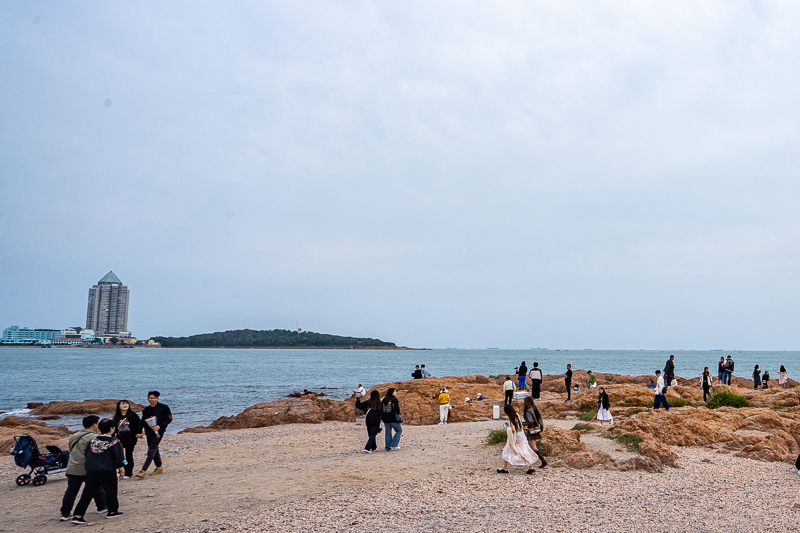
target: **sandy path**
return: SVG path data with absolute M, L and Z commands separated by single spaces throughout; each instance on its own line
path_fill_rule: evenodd
M 150 532 L 243 530 L 250 531 L 406 531 L 421 530 L 480 531 L 514 523 L 514 515 L 539 516 L 551 531 L 591 530 L 596 531 L 796 531 L 800 515 L 791 506 L 799 499 L 800 476 L 789 474 L 787 464 L 753 462 L 700 449 L 678 449 L 682 469 L 667 469 L 664 474 L 549 468 L 526 477 L 518 467 L 508 476 L 497 475 L 500 447 L 481 443 L 490 429 L 503 426 L 494 421 L 468 423 L 404 428 L 400 451 L 365 454 L 361 452 L 366 437 L 363 425 L 351 423 L 282 426 L 249 430 L 167 436 L 161 450 L 174 451 L 164 459 L 166 474 L 156 477 L 122 482 L 120 492 L 122 517 L 111 521 L 90 513 L 86 515 L 97 530 Z M 5 456 L 0 463 L 0 492 L 3 501 L 0 531 L 54 531 L 78 526 L 58 522 L 58 510 L 65 485 L 63 474 L 56 474 L 44 487 L 15 487 L 13 480 L 21 471 Z M 600 449 L 622 459 L 631 455 L 612 441 L 589 435 L 582 437 L 590 449 Z M 641 527 L 656 515 L 663 517 L 665 525 L 657 529 Z M 713 518 L 726 510 L 732 518 L 718 524 Z M 572 427 L 575 421 L 547 421 L 563 427 Z

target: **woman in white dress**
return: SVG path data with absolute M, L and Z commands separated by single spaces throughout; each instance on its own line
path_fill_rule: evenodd
M 504 411 L 509 420 L 506 427 L 507 435 L 507 441 L 501 455 L 504 462 L 503 469 L 496 469 L 497 473 L 508 474 L 508 465 L 521 466 L 528 465 L 527 474 L 534 474 L 533 464 L 538 458 L 530 446 L 523 430 L 522 422 L 511 404 L 504 405 Z
M 785 388 L 786 382 L 787 372 L 784 366 L 785 365 L 781 365 L 779 371 L 778 384 L 783 388 Z
M 610 403 L 609 398 L 603 387 L 599 387 L 598 406 L 598 411 L 596 417 L 598 421 L 600 421 L 602 427 L 604 421 L 610 421 L 611 424 L 613 424 L 613 417 L 610 411 Z

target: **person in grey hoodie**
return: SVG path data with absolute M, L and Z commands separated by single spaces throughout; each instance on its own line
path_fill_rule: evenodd
M 83 418 L 83 429 L 77 432 L 70 437 L 68 445 L 69 459 L 66 471 L 67 487 L 63 496 L 61 508 L 61 521 L 66 521 L 72 519 L 72 509 L 81 487 L 84 483 L 86 478 L 85 461 L 85 453 L 89 444 L 98 432 L 98 423 L 100 419 L 97 415 L 89 415 Z M 98 514 L 106 511 L 105 493 L 101 490 L 96 492 L 94 497 Z
M 123 514 L 119 510 L 119 503 L 117 494 L 118 482 L 124 475 L 124 450 L 121 442 L 113 436 L 116 429 L 116 423 L 111 419 L 101 419 L 98 425 L 100 434 L 93 438 L 86 450 L 86 485 L 79 501 L 75 509 L 75 514 L 72 520 L 72 524 L 87 524 L 84 515 L 91 500 L 97 491 L 101 489 L 105 492 L 108 505 L 106 519 L 115 518 Z

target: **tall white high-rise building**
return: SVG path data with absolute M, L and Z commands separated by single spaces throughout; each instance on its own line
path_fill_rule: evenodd
M 112 271 L 100 280 L 97 285 L 92 286 L 89 292 L 87 313 L 86 328 L 93 330 L 97 336 L 117 334 L 128 334 L 127 325 L 129 294 L 129 290 Z

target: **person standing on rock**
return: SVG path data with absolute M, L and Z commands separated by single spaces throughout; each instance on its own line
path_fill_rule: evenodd
M 540 370 L 538 366 L 538 362 L 533 362 L 533 368 L 530 372 L 529 375 L 531 379 L 531 395 L 534 400 L 539 400 L 541 392 L 541 386 L 543 377 L 541 369 Z
M 439 425 L 447 425 L 448 412 L 450 408 L 450 399 L 449 392 L 447 388 L 443 387 L 440 392 L 437 398 L 437 403 L 438 401 L 440 412 L 440 420 Z
M 512 403 L 514 390 L 515 390 L 515 386 L 513 381 L 510 376 L 506 376 L 506 380 L 503 385 L 504 397 L 504 405 Z
M 724 375 L 725 377 L 725 358 L 720 356 L 720 360 L 718 364 L 718 380 L 719 382 L 724 384 L 725 382 Z
M 394 395 L 395 388 L 389 388 L 382 401 L 381 414 L 385 427 L 385 447 L 386 451 L 392 451 L 400 448 L 399 443 L 402 431 L 402 416 L 400 412 L 398 399 Z M 394 436 L 391 434 L 395 432 Z
M 605 421 L 609 421 L 613 425 L 613 417 L 610 411 L 610 400 L 608 395 L 603 387 L 600 387 L 598 397 L 598 411 L 596 417 L 597 420 L 600 421 L 601 427 Z
M 507 474 L 509 464 L 516 466 L 528 465 L 527 475 L 535 473 L 533 465 L 537 457 L 533 450 L 530 446 L 523 432 L 522 422 L 511 404 L 504 405 L 504 412 L 510 421 L 506 423 L 507 441 L 501 455 L 504 464 L 502 469 L 497 469 L 496 473 Z
M 728 355 L 726 360 L 723 381 L 724 384 L 731 386 L 732 376 L 735 367 L 735 363 L 730 355 Z
M 752 376 L 754 383 L 754 390 L 758 390 L 761 386 L 761 372 L 758 364 L 756 364 L 753 371 Z
M 779 370 L 779 374 L 778 383 L 782 388 L 785 388 L 787 383 L 787 372 L 784 366 L 785 365 L 781 365 Z
M 69 459 L 66 471 L 67 487 L 62 499 L 61 512 L 61 521 L 66 521 L 72 519 L 72 509 L 81 487 L 84 483 L 86 478 L 85 461 L 87 448 L 92 440 L 97 434 L 99 430 L 98 425 L 100 418 L 96 415 L 88 415 L 82 419 L 83 429 L 77 432 L 70 437 L 68 445 Z M 97 513 L 105 512 L 107 508 L 105 494 L 101 489 L 94 494 Z
M 117 404 L 115 414 L 113 419 L 117 428 L 116 435 L 122 444 L 125 454 L 125 474 L 123 479 L 130 479 L 133 474 L 134 462 L 134 449 L 138 440 L 136 436 L 140 431 L 141 418 L 131 409 L 129 400 L 120 400 Z
M 376 438 L 381 430 L 380 425 L 382 417 L 381 412 L 381 400 L 379 392 L 372 389 L 369 400 L 362 402 L 360 398 L 357 398 L 355 404 L 356 408 L 362 411 L 366 414 L 366 425 L 368 436 L 368 440 L 364 448 L 364 453 L 371 453 L 377 449 Z
M 670 357 L 667 361 L 664 368 L 664 380 L 667 385 L 671 385 L 674 379 L 675 374 L 674 355 L 670 355 Z
M 701 377 L 701 384 L 703 392 L 703 399 L 704 403 L 705 403 L 711 387 L 712 383 L 712 377 L 709 370 L 709 367 L 705 367 Z
M 769 372 L 765 369 L 762 380 L 763 384 L 763 390 L 767 390 L 769 387 L 768 382 L 769 384 L 770 377 Z
M 165 404 L 159 402 L 160 392 L 151 390 L 148 394 L 148 406 L 144 408 L 141 416 L 142 422 L 142 430 L 137 437 L 141 438 L 143 434 L 146 436 L 148 447 L 146 458 L 141 470 L 134 476 L 140 479 L 144 478 L 147 470 L 151 463 L 154 463 L 156 467 L 150 476 L 163 474 L 162 462 L 159 450 L 160 443 L 166 431 L 168 424 L 172 422 L 172 416 L 170 408 Z
M 518 369 L 518 390 L 527 390 L 527 379 L 528 369 L 525 361 L 522 362 Z
M 564 403 L 571 402 L 572 375 L 573 373 L 571 369 L 571 364 L 567 364 L 567 369 L 565 373 L 565 385 L 566 389 L 567 397 Z
M 536 441 L 542 439 L 542 432 L 544 428 L 543 419 L 531 396 L 527 396 L 524 400 L 524 423 L 526 431 L 526 435 L 531 448 L 538 457 L 541 462 L 541 468 L 544 468 L 548 463 L 541 452 L 536 445 Z
M 654 404 L 654 410 L 659 409 L 662 404 L 663 404 L 667 412 L 670 408 L 665 395 L 667 386 L 665 386 L 664 379 L 662 375 L 660 370 L 656 370 L 655 373 L 657 380 L 655 391 Z

